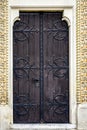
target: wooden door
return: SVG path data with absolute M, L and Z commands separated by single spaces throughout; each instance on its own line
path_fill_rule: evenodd
M 62 20 L 62 12 L 47 12 L 49 13 L 43 12 L 38 12 L 40 13 L 32 12 L 34 13 L 26 12 L 20 12 L 20 21 L 16 21 L 14 24 L 13 31 L 13 55 L 14 53 L 13 60 L 13 73 L 14 71 L 13 80 L 13 117 L 14 123 L 68 123 L 69 121 L 69 45 L 68 26 L 66 22 Z

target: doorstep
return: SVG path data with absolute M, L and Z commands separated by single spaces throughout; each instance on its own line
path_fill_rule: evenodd
M 13 124 L 12 126 L 11 124 L 10 130 L 76 130 L 76 126 L 72 124 Z

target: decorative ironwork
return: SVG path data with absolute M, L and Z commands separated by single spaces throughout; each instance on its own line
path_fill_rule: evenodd
M 46 105 L 50 106 L 49 111 L 53 109 L 53 116 L 56 112 L 56 114 L 60 114 L 67 113 L 67 110 L 65 109 L 68 109 L 68 103 L 67 105 L 68 101 L 68 95 L 64 95 L 61 90 L 61 88 L 59 88 L 59 91 L 55 92 L 53 96 L 53 100 L 47 99 L 46 100 Z M 66 104 L 67 108 L 65 106 Z M 66 92 L 66 94 L 67 94 L 67 93 Z
M 48 28 L 47 29 L 45 28 L 44 27 L 43 32 L 48 32 L 48 36 L 54 37 L 52 38 L 58 41 L 67 40 L 67 38 L 68 30 L 67 25 L 65 21 L 61 22 L 61 20 L 58 20 L 54 22 L 53 23 L 51 27 L 50 26 L 48 22 Z
M 35 28 L 35 25 L 32 25 L 32 27 L 28 27 L 30 26 L 26 23 L 21 21 L 16 21 L 13 29 L 14 31 L 14 45 L 15 43 L 19 43 L 23 44 L 23 40 L 24 41 L 29 39 L 29 34 L 33 39 L 33 34 L 34 32 L 38 33 L 39 31 L 39 29 Z
M 40 111 L 40 119 L 43 120 L 44 115 L 43 111 L 44 103 L 43 105 L 44 101 L 44 92 L 43 94 L 44 88 L 44 54 L 43 41 L 43 13 L 41 13 L 40 16 L 40 44 L 39 42 L 40 48 L 40 108 L 41 106 Z
M 33 72 L 34 73 L 33 69 L 35 69 L 34 62 L 32 65 L 30 62 L 30 58 L 28 57 L 20 57 L 14 56 L 14 75 L 16 79 L 19 78 L 29 78 L 30 74 L 30 72 Z
M 14 108 L 14 113 L 16 116 L 15 115 L 15 120 L 18 120 L 20 122 L 24 122 L 25 119 L 25 123 L 27 121 L 30 115 L 31 109 L 34 108 L 38 108 L 39 110 L 39 104 L 38 103 L 34 103 L 30 101 L 30 97 L 29 94 L 23 95 L 18 95 L 15 93 L 14 99 L 14 103 L 13 110 Z
M 21 20 L 20 21 L 16 21 L 13 28 L 14 55 L 13 60 L 14 82 L 14 92 L 13 97 L 14 107 L 13 105 L 14 111 L 13 109 L 14 115 L 14 122 L 17 123 L 34 123 L 38 122 L 49 123 L 55 122 L 53 123 L 62 123 L 69 122 L 69 89 L 68 91 L 69 80 L 68 82 L 69 76 L 68 45 L 68 27 L 66 23 L 66 22 L 61 21 L 62 15 L 62 13 L 44 13 L 43 12 L 39 13 L 26 13 L 20 12 L 20 16 Z M 54 14 L 56 18 L 53 19 L 53 21 L 48 20 L 49 22 L 45 22 L 44 18 L 48 18 L 47 17 L 52 14 L 51 19 L 53 15 Z M 60 45 L 64 50 L 64 53 L 58 52 L 57 49 Z M 31 15 L 32 19 L 33 18 L 32 22 L 30 22 L 29 16 Z M 44 46 L 46 45 L 45 41 L 49 41 L 46 43 L 50 45 Z M 52 49 L 54 48 L 57 50 L 53 52 Z M 49 91 L 48 95 L 45 91 Z M 47 51 L 45 55 L 45 50 Z M 50 48 L 51 45 L 51 50 L 48 48 Z M 63 86 L 62 82 L 64 82 Z M 44 83 L 47 82 L 47 84 Z M 46 76 L 47 73 L 47 78 Z M 55 83 L 56 80 L 56 85 Z
M 66 93 L 64 94 L 63 94 L 61 89 L 60 87 L 58 91 L 54 93 L 53 98 L 53 100 L 47 99 L 46 100 L 46 104 L 44 104 L 48 107 L 46 107 L 47 109 L 46 110 L 49 115 L 49 116 L 50 120 L 49 118 L 50 122 L 54 122 L 55 115 L 56 116 L 60 116 L 60 123 L 64 122 L 64 118 L 61 118 L 61 115 L 65 115 L 66 119 L 66 123 L 67 121 L 67 117 L 69 110 L 68 101 L 69 103 L 69 96 L 66 89 Z M 53 119 L 51 118 L 50 117 L 53 117 Z M 55 122 L 57 122 L 56 120 Z
M 51 60 L 48 62 L 49 73 L 51 71 L 53 72 L 53 76 L 58 78 L 65 78 L 65 79 L 68 79 L 69 78 L 68 75 L 69 75 L 69 63 L 67 58 L 67 56 L 63 58 L 63 57 L 56 58 L 53 56 L 53 58 L 51 58 Z M 53 59 L 53 60 L 52 60 Z

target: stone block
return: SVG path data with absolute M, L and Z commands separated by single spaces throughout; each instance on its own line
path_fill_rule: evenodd
M 83 104 L 79 104 L 78 107 L 78 112 L 77 116 L 78 122 L 78 130 L 87 130 L 87 103 L 81 103 Z

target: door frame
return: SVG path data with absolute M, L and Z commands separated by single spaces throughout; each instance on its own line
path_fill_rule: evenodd
M 75 8 L 72 6 L 66 8 L 62 7 L 54 7 L 56 6 L 50 7 L 52 6 L 45 7 L 37 6 L 39 7 L 29 6 L 31 7 L 14 6 L 10 6 L 9 11 L 9 23 L 10 21 L 9 28 L 9 60 L 9 92 L 9 100 L 10 114 L 11 112 L 10 119 L 10 123 L 12 128 L 14 128 L 14 129 L 19 127 L 20 128 L 38 128 L 37 123 L 36 126 L 31 124 L 30 125 L 14 124 L 13 123 L 13 27 L 14 23 L 16 20 L 20 20 L 19 17 L 19 12 L 22 11 L 48 11 L 63 11 L 63 15 L 62 20 L 64 20 L 68 23 L 69 29 L 69 94 L 70 92 L 69 97 L 69 112 L 70 110 L 69 115 L 70 123 L 66 124 L 51 124 L 51 127 L 49 125 L 47 124 L 38 124 L 40 128 L 46 127 L 44 128 L 49 128 L 53 127 L 54 128 L 76 128 L 76 107 L 77 109 L 76 102 L 76 27 L 75 29 L 76 22 L 75 17 L 76 19 L 75 12 Z

